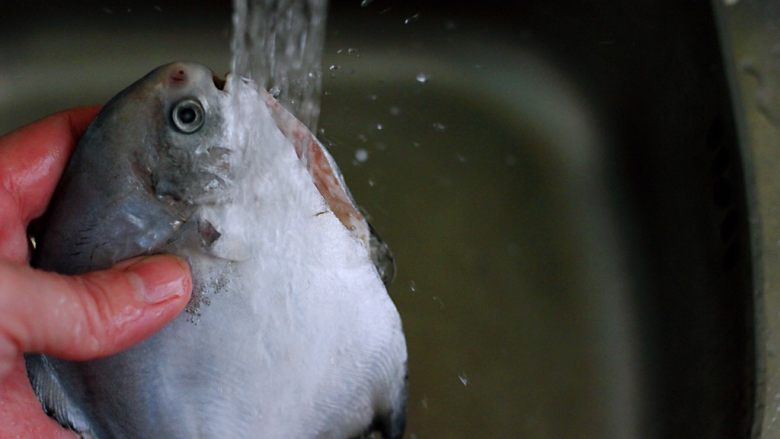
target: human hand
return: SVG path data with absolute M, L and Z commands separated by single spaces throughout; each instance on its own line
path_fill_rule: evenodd
M 127 348 L 152 334 L 177 315 L 189 300 L 192 285 L 188 266 L 183 260 L 170 256 L 155 256 L 130 259 L 110 269 L 77 276 L 66 276 L 34 269 L 29 266 L 29 249 L 27 233 L 29 222 L 43 214 L 74 147 L 99 108 L 68 109 L 0 137 L 0 438 L 74 438 L 73 434 L 45 415 L 30 386 L 22 356 L 24 352 L 37 352 L 71 360 L 88 360 L 110 355 Z

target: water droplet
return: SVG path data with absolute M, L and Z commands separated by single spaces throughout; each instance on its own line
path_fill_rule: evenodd
M 333 64 L 328 67 L 328 69 L 331 71 L 335 71 L 341 68 L 339 67 L 341 66 L 335 65 L 337 64 Z
M 368 141 L 368 138 L 363 134 L 359 134 L 356 136 L 358 140 L 364 143 Z
M 351 48 L 347 48 L 347 54 L 353 55 L 358 54 L 358 49 L 350 47 Z
M 325 133 L 325 129 L 321 127 L 317 131 L 319 135 L 324 135 Z
M 469 379 L 465 372 L 462 373 L 458 375 L 458 377 L 459 380 L 465 388 L 468 385 L 469 381 Z
M 394 116 L 397 116 L 401 114 L 401 110 L 400 108 L 396 106 L 392 106 L 389 110 L 389 113 Z
M 412 279 L 409 283 L 409 288 L 410 292 L 414 292 L 413 293 L 417 291 L 416 282 L 413 280 Z
M 418 83 L 424 84 L 428 82 L 429 81 L 429 77 L 423 72 L 421 72 L 416 75 L 416 79 Z
M 368 99 L 372 101 L 376 101 L 378 98 L 379 97 L 375 94 L 373 94 L 368 96 Z
M 412 145 L 414 148 L 419 148 L 421 144 L 419 142 L 414 141 L 413 140 Z
M 440 122 L 434 122 L 432 125 L 432 126 L 436 131 L 443 132 L 446 130 L 446 126 Z
M 365 162 L 368 160 L 368 156 L 369 154 L 367 150 L 362 148 L 355 150 L 355 159 L 359 162 Z
M 375 127 L 376 129 L 380 131 L 383 130 L 384 127 L 383 126 L 381 123 L 377 123 Z
M 464 163 L 467 161 L 466 157 L 463 155 L 459 153 L 456 153 L 456 157 L 459 162 Z
M 362 7 L 366 7 L 374 1 L 372 0 L 361 0 L 360 6 Z
M 371 179 L 370 178 L 367 182 L 370 187 L 374 187 L 376 184 L 377 183 L 373 180 Z
M 419 13 L 416 13 L 411 16 L 407 18 L 406 17 L 403 21 L 404 24 L 409 24 L 419 19 L 420 15 Z
M 280 87 L 275 85 L 269 89 L 269 94 L 276 99 L 280 96 L 281 92 Z
M 420 403 L 423 409 L 428 409 L 428 404 L 427 395 L 423 395 L 423 397 L 420 401 Z

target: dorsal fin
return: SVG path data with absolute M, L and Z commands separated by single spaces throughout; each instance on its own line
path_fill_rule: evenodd
M 312 177 L 317 188 L 335 215 L 348 230 L 365 245 L 384 284 L 388 287 L 395 275 L 395 262 L 390 248 L 379 236 L 358 207 L 347 186 L 341 172 L 332 156 L 307 127 L 288 111 L 266 91 L 261 89 L 260 93 L 264 98 L 274 120 L 280 130 L 292 143 L 299 158 L 303 161 Z
M 264 98 L 274 120 L 281 131 L 292 143 L 298 156 L 303 162 L 309 171 L 317 188 L 334 214 L 349 231 L 370 249 L 370 228 L 365 218 L 358 208 L 347 187 L 339 168 L 329 153 L 304 124 L 289 112 L 265 90 L 260 90 L 261 94 Z

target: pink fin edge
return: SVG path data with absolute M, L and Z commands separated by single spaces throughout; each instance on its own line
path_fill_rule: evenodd
M 288 111 L 272 96 L 264 90 L 260 91 L 279 129 L 292 143 L 298 156 L 309 171 L 315 185 L 333 213 L 348 230 L 369 249 L 370 233 L 368 223 L 358 209 L 334 160 L 327 150 L 303 123 Z

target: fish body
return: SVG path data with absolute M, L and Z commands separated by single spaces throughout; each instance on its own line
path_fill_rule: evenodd
M 60 183 L 38 242 L 34 263 L 44 269 L 73 274 L 107 267 L 132 256 L 170 251 L 187 259 L 192 266 L 194 291 L 186 312 L 149 339 L 120 354 L 94 361 L 71 362 L 40 355 L 27 355 L 27 366 L 33 387 L 47 412 L 83 437 L 92 438 L 307 438 L 348 438 L 378 427 L 389 438 L 403 435 L 406 373 L 406 347 L 398 312 L 388 296 L 380 271 L 387 275 L 389 254 L 358 210 L 332 158 L 308 130 L 269 96 L 234 77 L 225 89 L 206 67 L 192 63 L 175 63 L 158 68 L 110 100 L 83 136 Z M 235 108 L 250 108 L 257 117 L 251 124 L 235 123 Z

